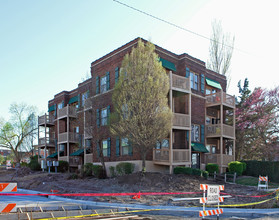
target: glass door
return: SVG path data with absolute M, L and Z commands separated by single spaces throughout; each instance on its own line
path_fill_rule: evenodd
M 192 168 L 200 169 L 200 153 L 192 153 Z

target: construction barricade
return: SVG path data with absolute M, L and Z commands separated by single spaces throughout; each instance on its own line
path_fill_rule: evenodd
M 259 176 L 258 186 L 258 190 L 261 190 L 262 187 L 264 190 L 268 190 L 268 176 Z
M 1 194 L 2 192 L 6 193 L 11 192 L 17 192 L 17 183 L 0 183 L 0 190 Z M 0 204 L 0 213 L 3 213 L 16 212 L 16 203 L 13 203 L 9 204 Z

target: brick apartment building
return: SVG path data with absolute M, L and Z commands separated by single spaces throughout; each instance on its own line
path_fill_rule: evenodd
M 175 54 L 158 46 L 155 46 L 163 66 L 166 70 L 170 80 L 169 103 L 173 112 L 172 129 L 168 137 L 160 143 L 155 144 L 153 151 L 149 152 L 146 163 L 147 171 L 171 172 L 175 166 L 190 166 L 196 168 L 205 169 L 206 163 L 217 163 L 224 172 L 229 162 L 235 159 L 235 98 L 226 93 L 226 77 L 207 69 L 204 62 L 185 53 L 180 55 Z M 126 53 L 130 52 L 132 47 L 136 47 L 139 37 L 91 63 L 91 78 L 79 84 L 77 88 L 71 91 L 64 91 L 56 95 L 48 104 L 48 114 L 38 117 L 38 132 L 39 148 L 47 157 L 39 160 L 63 160 L 68 161 L 71 169 L 80 169 L 84 163 L 100 163 L 97 151 L 102 147 L 106 163 L 106 167 L 113 166 L 122 161 L 134 162 L 137 170 L 141 170 L 141 163 L 139 155 L 124 137 L 113 137 L 110 133 L 108 123 L 109 114 L 114 111 L 112 101 L 112 93 L 120 73 L 121 62 Z

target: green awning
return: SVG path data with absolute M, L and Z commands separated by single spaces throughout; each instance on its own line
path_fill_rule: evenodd
M 57 158 L 58 157 L 58 153 L 56 152 L 52 154 L 47 157 L 48 158 Z M 61 151 L 60 151 L 60 156 L 65 152 Z
M 49 107 L 48 112 L 55 111 L 55 105 L 53 105 Z
M 175 64 L 169 61 L 162 58 L 158 58 L 160 59 L 158 60 L 162 62 L 162 66 L 173 71 L 177 71 L 176 70 Z
M 78 96 L 75 96 L 71 98 L 70 99 L 68 104 L 71 104 L 75 102 L 78 102 Z
M 58 154 L 57 152 L 56 152 L 52 154 L 47 157 L 48 158 L 57 158 Z
M 84 153 L 84 149 L 80 149 L 76 151 L 69 155 L 72 156 L 80 156 Z
M 205 153 L 209 153 L 209 152 L 204 145 L 205 144 L 197 143 L 191 143 L 191 147 L 192 151 L 201 152 Z
M 206 77 L 206 81 L 207 85 L 211 86 L 215 88 L 222 89 L 221 84 L 218 82 L 214 80 L 207 78 Z

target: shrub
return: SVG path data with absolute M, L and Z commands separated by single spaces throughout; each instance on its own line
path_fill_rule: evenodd
M 92 166 L 93 176 L 94 176 L 100 179 L 102 179 L 106 178 L 106 172 L 101 165 L 94 165 Z
M 41 167 L 38 161 L 38 156 L 37 155 L 30 158 L 30 163 L 29 161 L 28 167 L 32 170 L 37 171 L 41 170 Z
M 245 172 L 247 168 L 247 166 L 245 162 L 241 162 L 243 167 L 243 172 Z
M 132 163 L 124 162 L 122 162 L 116 165 L 116 170 L 119 175 L 129 174 L 133 173 L 135 165 Z
M 218 173 L 219 172 L 219 168 L 218 164 L 210 163 L 209 162 L 206 166 L 206 171 L 208 171 L 208 173 L 214 173 L 214 172 Z
M 21 162 L 20 165 L 22 167 L 28 167 L 28 163 L 24 162 Z
M 194 169 L 196 168 L 192 169 L 192 175 L 201 176 L 202 172 L 202 170 L 198 169 Z
M 202 171 L 202 175 L 206 180 L 208 178 L 209 172 L 207 171 Z
M 84 176 L 92 176 L 93 174 L 93 164 L 91 163 L 86 163 L 83 168 L 84 174 L 83 172 Z
M 244 167 L 243 163 L 238 161 L 233 161 L 228 164 L 229 172 L 234 172 L 232 173 L 236 172 L 238 176 L 242 175 L 243 171 L 243 167 Z
M 115 177 L 116 175 L 115 167 L 111 166 L 109 167 L 110 175 L 111 177 Z
M 69 168 L 69 163 L 66 161 L 59 161 L 58 172 L 67 172 Z
M 191 175 L 192 173 L 192 168 L 188 167 L 175 167 L 174 170 L 174 174 L 186 174 Z

